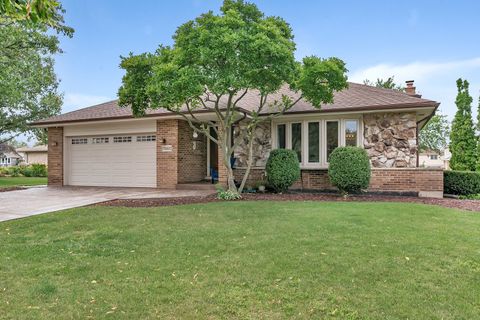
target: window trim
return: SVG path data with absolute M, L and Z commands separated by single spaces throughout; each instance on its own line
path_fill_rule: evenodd
M 324 115 L 320 116 L 300 117 L 283 118 L 279 120 L 272 120 L 271 125 L 272 145 L 272 149 L 278 149 L 277 125 L 286 125 L 286 149 L 292 149 L 291 142 L 292 123 L 302 123 L 302 161 L 300 165 L 302 169 L 327 169 L 328 167 L 326 152 L 326 123 L 338 121 L 338 146 L 345 146 L 346 144 L 345 137 L 346 121 L 356 121 L 357 125 L 357 146 L 363 148 L 363 117 L 361 114 L 357 116 L 350 115 L 345 117 Z M 308 145 L 308 124 L 312 122 L 319 123 L 319 138 L 320 162 L 309 162 Z

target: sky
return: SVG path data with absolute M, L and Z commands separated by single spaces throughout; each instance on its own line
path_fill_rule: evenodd
M 474 98 L 473 109 L 477 108 L 480 89 L 480 44 L 478 40 L 480 28 L 480 1 L 364 1 L 252 0 L 265 14 L 283 17 L 292 26 L 297 46 L 296 57 L 299 61 L 306 55 L 325 57 L 335 56 L 347 62 L 349 81 L 362 83 L 365 78 L 372 80 L 394 76 L 397 83 L 403 84 L 407 80 L 415 80 L 417 91 L 425 98 L 441 102 L 440 109 L 451 120 L 455 112 L 456 81 L 460 76 L 471 83 L 470 92 Z M 63 0 L 66 24 L 76 29 L 73 38 L 61 38 L 61 48 L 65 52 L 56 57 L 56 71 L 61 81 L 60 89 L 64 94 L 63 113 L 117 98 L 117 93 L 123 73 L 119 67 L 120 57 L 133 53 L 153 52 L 160 44 L 169 45 L 173 43 L 171 37 L 178 26 L 209 10 L 217 13 L 223 1 L 205 0 L 177 0 L 173 1 L 147 0 L 138 1 L 124 0 Z

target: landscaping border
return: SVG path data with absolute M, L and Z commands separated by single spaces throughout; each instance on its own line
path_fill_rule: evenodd
M 424 198 L 401 196 L 389 196 L 376 194 L 358 195 L 354 195 L 344 198 L 337 194 L 319 193 L 293 193 L 277 194 L 268 193 L 262 194 L 243 194 L 241 199 L 234 201 L 316 201 L 359 202 L 401 202 L 426 204 L 471 211 L 480 212 L 480 200 L 441 199 L 433 198 Z M 223 200 L 218 200 L 214 194 L 209 196 L 197 197 L 150 198 L 144 199 L 119 199 L 96 204 L 100 206 L 146 207 L 155 207 L 216 202 L 220 202 Z

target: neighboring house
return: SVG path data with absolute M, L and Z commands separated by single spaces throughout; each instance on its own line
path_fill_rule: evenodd
M 296 150 L 300 158 L 302 172 L 301 179 L 292 187 L 298 189 L 332 189 L 327 173 L 327 157 L 338 146 L 358 146 L 366 149 L 372 163 L 372 177 L 369 191 L 411 194 L 442 197 L 443 193 L 443 173 L 440 169 L 420 168 L 417 162 L 417 140 L 418 132 L 435 112 L 440 103 L 422 98 L 416 94 L 412 81 L 407 83 L 406 93 L 349 82 L 349 88 L 335 94 L 334 103 L 325 105 L 319 110 L 303 99 L 285 114 L 261 125 L 256 132 L 254 151 L 254 166 L 249 178 L 251 183 L 263 177 L 265 164 L 271 150 L 275 148 L 287 148 Z M 176 188 L 179 184 L 203 181 L 210 174 L 210 168 L 218 169 L 220 183 L 225 184 L 226 176 L 222 164 L 222 153 L 218 151 L 218 147 L 203 136 L 194 135 L 187 122 L 179 116 L 164 109 L 150 110 L 142 118 L 133 118 L 130 108 L 119 108 L 116 100 L 38 121 L 33 126 L 48 128 L 48 139 L 49 185 L 141 187 Z M 236 161 L 234 171 L 238 180 L 244 171 L 246 163 L 246 146 L 242 143 L 235 153 Z M 247 116 L 239 126 L 245 125 L 250 111 L 249 101 L 257 101 L 258 95 L 254 92 L 249 92 L 239 105 Z M 286 86 L 277 93 L 270 96 L 270 102 L 281 99 L 282 92 L 295 96 Z M 215 114 L 202 111 L 202 117 L 215 121 Z M 236 140 L 239 130 L 234 130 Z
M 16 152 L 22 157 L 23 161 L 27 164 L 43 164 L 47 165 L 48 161 L 48 146 L 46 145 L 37 145 L 39 146 L 29 147 L 21 147 L 16 149 Z
M 20 161 L 21 160 L 21 156 L 20 155 L 16 153 L 14 148 L 6 144 L 0 144 L 0 167 L 6 167 L 13 166 L 17 165 Z
M 426 150 L 419 153 L 419 165 L 423 167 L 432 167 L 441 168 L 447 170 L 449 169 L 449 163 L 451 155 L 447 147 L 443 152 L 439 152 L 431 150 Z

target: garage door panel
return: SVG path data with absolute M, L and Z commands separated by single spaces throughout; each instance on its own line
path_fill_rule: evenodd
M 87 144 L 72 144 L 71 142 L 74 137 L 67 139 L 69 159 L 67 164 L 68 172 L 68 177 L 67 181 L 69 185 L 132 187 L 156 187 L 156 145 L 155 141 L 147 142 L 137 142 L 135 135 L 129 134 L 119 134 L 115 136 L 132 136 L 132 142 L 117 143 L 113 143 L 113 136 L 109 136 L 109 143 L 101 143 L 95 144 L 91 143 L 95 137 L 89 138 Z

